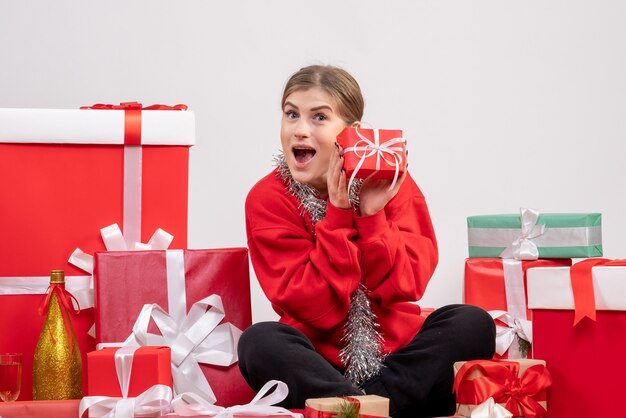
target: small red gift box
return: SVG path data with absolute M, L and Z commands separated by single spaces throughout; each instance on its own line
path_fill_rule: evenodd
M 132 357 L 132 365 L 127 397 L 136 397 L 154 385 L 161 384 L 172 387 L 171 360 L 170 347 L 155 347 L 147 346 L 137 348 Z M 99 350 L 88 353 L 88 396 L 98 396 L 123 397 L 118 379 L 115 358 L 118 348 L 104 348 Z
M 546 368 L 546 363 L 542 360 L 519 359 L 503 361 L 477 360 L 462 362 L 455 362 L 454 367 L 455 378 L 454 385 L 457 402 L 457 414 L 464 416 L 470 416 L 473 409 L 491 397 L 497 403 L 504 407 L 516 417 L 542 417 L 546 415 L 546 392 L 552 383 L 551 375 Z
M 133 326 L 145 304 L 156 304 L 173 315 L 173 309 L 170 305 L 170 286 L 176 287 L 168 273 L 171 265 L 167 260 L 176 251 L 141 251 L 123 252 L 96 252 L 94 259 L 94 272 L 96 311 L 96 342 L 124 342 L 131 334 Z M 184 265 L 180 266 L 186 306 L 183 313 L 188 311 L 194 303 L 213 294 L 221 296 L 225 314 L 224 322 L 228 322 L 242 330 L 251 325 L 251 310 L 248 255 L 245 247 L 224 249 L 181 251 L 184 259 Z M 243 378 L 236 363 L 228 367 L 199 364 L 213 391 L 220 406 L 242 405 L 248 403 L 254 395 Z
M 72 291 L 73 284 L 86 276 L 85 272 L 67 263 L 69 257 L 77 246 L 89 254 L 104 248 L 99 231 L 102 227 L 116 223 L 135 230 L 138 241 L 145 242 L 159 226 L 174 235 L 173 247 L 186 248 L 187 242 L 188 148 L 195 142 L 194 112 L 151 110 L 140 110 L 141 104 L 131 110 L 25 109 L 0 109 L 0 189 L 5 197 L 10 197 L 10 203 L 0 205 L 0 228 L 5 238 L 0 240 L 0 335 L 0 352 L 20 352 L 24 354 L 24 371 L 20 400 L 32 399 L 32 358 L 44 320 L 37 312 L 37 306 L 48 285 L 50 269 L 65 269 L 68 290 Z M 87 353 L 95 348 L 93 339 L 86 334 L 93 323 L 93 310 L 82 307 L 80 314 L 71 318 L 85 365 Z M 139 128 L 131 142 L 146 146 L 125 146 L 126 126 Z M 125 209 L 134 209 L 135 220 L 124 219 Z M 87 374 L 84 366 L 83 381 L 86 386 Z M 134 123 L 127 123 L 129 111 Z M 139 180 L 140 188 L 130 187 Z M 125 206 L 125 200 L 135 201 Z
M 351 178 L 354 173 L 354 178 L 364 179 L 375 173 L 373 178 L 386 179 L 400 178 L 406 170 L 406 142 L 402 136 L 402 130 L 365 129 L 357 128 L 345 128 L 337 137 L 337 143 L 343 148 L 344 168 L 347 177 Z
M 514 318 L 531 319 L 530 311 L 527 307 L 526 286 L 526 271 L 533 267 L 566 266 L 571 265 L 571 259 L 544 259 L 523 261 L 515 260 L 506 260 L 495 258 L 469 258 L 465 260 L 464 293 L 464 303 L 478 306 L 488 311 L 502 311 L 509 312 Z M 508 358 L 508 352 L 502 355 L 496 354 L 493 359 Z M 501 326 L 506 325 L 498 321 L 497 325 Z
M 595 320 L 584 318 L 574 326 L 575 312 L 580 307 L 575 303 L 578 298 L 573 291 L 571 272 L 587 262 L 595 263 L 598 259 L 590 259 L 575 264 L 572 268 L 565 267 L 549 268 L 535 268 L 528 270 L 529 306 L 533 311 L 534 333 L 533 349 L 535 356 L 545 359 L 549 365 L 555 383 L 548 393 L 551 418 L 587 417 L 610 417 L 620 410 L 626 372 L 624 336 L 626 332 L 626 261 L 620 260 L 615 265 L 595 266 L 587 272 L 587 283 L 591 288 L 584 291 L 583 298 L 590 295 L 590 301 L 595 302 Z

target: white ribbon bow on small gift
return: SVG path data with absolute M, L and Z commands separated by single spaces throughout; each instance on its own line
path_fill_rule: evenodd
M 173 399 L 172 406 L 174 413 L 181 416 L 210 416 L 216 418 L 232 418 L 237 415 L 260 416 L 272 416 L 276 415 L 289 416 L 296 418 L 301 418 L 302 414 L 292 412 L 282 407 L 272 406 L 286 399 L 288 392 L 288 387 L 284 382 L 273 380 L 265 384 L 250 403 L 245 405 L 238 405 L 227 408 L 221 407 L 208 402 L 199 395 L 192 393 L 183 393 Z M 270 394 L 265 396 L 275 385 L 276 389 Z
M 536 260 L 539 256 L 538 247 L 532 240 L 544 234 L 545 230 L 545 224 L 537 225 L 539 212 L 533 209 L 521 208 L 521 236 L 514 241 L 500 254 L 500 258 L 522 260 Z
M 512 413 L 502 406 L 496 403 L 492 397 L 489 397 L 486 401 L 482 403 L 472 410 L 470 418 L 510 418 L 513 416 Z
M 372 141 L 360 133 L 357 127 L 354 132 L 359 136 L 360 140 L 356 142 L 353 146 L 345 148 L 343 152 L 353 152 L 360 159 L 351 176 L 349 183 L 348 190 L 350 190 L 353 182 L 358 172 L 367 158 L 376 155 L 376 171 L 380 171 L 381 158 L 390 166 L 396 167 L 394 177 L 389 189 L 390 191 L 395 187 L 399 174 L 400 165 L 403 159 L 402 154 L 404 146 L 393 146 L 399 144 L 403 144 L 407 141 L 404 138 L 400 137 L 390 139 L 381 144 L 379 139 L 380 134 L 378 129 L 372 129 L 374 136 L 374 141 Z M 391 155 L 392 159 L 386 157 Z
M 170 346 L 172 355 L 172 372 L 174 383 L 174 389 L 176 393 L 190 392 L 199 393 L 211 402 L 216 402 L 215 396 L 199 365 L 201 363 L 222 366 L 229 366 L 238 361 L 236 350 L 237 344 L 242 331 L 230 323 L 218 325 L 225 316 L 221 298 L 217 295 L 211 295 L 195 303 L 183 320 L 176 321 L 175 316 L 169 314 L 156 304 L 145 304 L 133 327 L 132 333 L 123 344 L 127 346 Z M 149 333 L 148 328 L 151 318 L 160 331 L 161 335 Z
M 499 320 L 505 323 L 506 327 L 496 325 L 496 353 L 502 355 L 509 349 L 509 358 L 519 358 L 523 357 L 519 349 L 519 345 L 513 344 L 516 339 L 522 339 L 532 344 L 532 322 L 528 320 L 515 317 L 507 312 L 498 310 L 488 312 L 494 320 Z
M 85 397 L 81 400 L 79 408 L 79 417 L 82 417 L 85 411 L 89 410 L 89 416 L 96 418 L 132 418 L 137 415 L 143 415 L 160 416 L 170 411 L 172 398 L 172 391 L 170 387 L 161 384 L 155 385 L 136 397 L 132 398 L 127 397 L 130 383 L 134 353 L 137 347 L 124 347 L 117 350 L 115 354 L 115 362 L 117 375 L 122 397 L 93 396 Z

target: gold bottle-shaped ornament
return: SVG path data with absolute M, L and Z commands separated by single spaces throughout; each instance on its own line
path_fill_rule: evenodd
M 70 314 L 75 312 L 72 302 L 72 297 L 65 289 L 64 270 L 52 270 L 48 291 L 40 307 L 40 315 L 46 313 L 46 319 L 35 351 L 33 369 L 33 400 L 42 400 L 80 399 L 82 395 L 82 363 L 80 351 L 71 323 Z

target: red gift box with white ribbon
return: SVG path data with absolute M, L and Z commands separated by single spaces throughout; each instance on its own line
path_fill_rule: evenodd
M 39 302 L 48 285 L 50 269 L 65 269 L 67 289 L 72 292 L 88 289 L 90 276 L 67 262 L 76 246 L 91 254 L 105 248 L 98 232 L 100 228 L 115 223 L 122 225 L 127 240 L 146 242 L 156 228 L 162 227 L 175 236 L 173 247 L 187 248 L 188 154 L 195 137 L 194 112 L 184 111 L 185 106 L 151 106 L 144 109 L 138 102 L 118 106 L 94 106 L 108 109 L 0 109 L 0 186 L 4 199 L 0 207 L 0 227 L 4 237 L 0 242 L 0 329 L 3 336 L 0 340 L 0 351 L 24 353 L 24 368 L 21 400 L 32 399 L 32 357 L 44 319 L 36 314 Z M 94 348 L 93 339 L 86 334 L 93 322 L 93 309 L 83 303 L 82 312 L 72 319 L 85 365 L 86 354 Z M 86 366 L 82 378 L 86 382 Z
M 219 405 L 228 406 L 247 403 L 254 396 L 238 369 L 236 346 L 240 333 L 251 324 L 251 310 L 248 255 L 245 247 L 207 250 L 128 251 L 99 252 L 94 255 L 94 271 L 96 314 L 96 340 L 100 343 L 123 343 L 127 345 L 171 346 L 172 351 L 172 370 L 175 393 L 194 392 Z
M 372 178 L 392 180 L 393 185 L 406 170 L 406 143 L 401 130 L 368 129 L 362 128 L 345 128 L 337 137 L 337 143 L 343 148 L 344 170 L 351 183 L 355 179 L 364 179 L 372 175 Z
M 571 267 L 533 268 L 528 270 L 528 301 L 533 315 L 534 355 L 547 361 L 553 376 L 554 384 L 548 394 L 551 418 L 582 417 L 613 417 L 621 408 L 620 400 L 623 395 L 624 381 L 626 374 L 626 347 L 624 340 L 626 327 L 626 260 L 587 259 L 576 263 Z
M 571 265 L 571 259 L 558 259 L 520 260 L 489 258 L 468 258 L 465 262 L 464 287 L 464 303 L 478 306 L 490 312 L 496 321 L 497 330 L 495 359 L 506 358 L 522 358 L 517 341 L 519 334 L 523 334 L 527 341 L 532 342 L 532 331 L 530 311 L 527 307 L 526 284 L 526 273 L 529 268 L 536 267 L 550 267 L 567 266 Z

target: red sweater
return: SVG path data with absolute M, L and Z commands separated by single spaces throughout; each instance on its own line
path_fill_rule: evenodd
M 310 216 L 301 209 L 299 202 L 287 189 L 274 171 L 260 180 L 249 192 L 245 205 L 247 235 L 252 263 L 261 286 L 281 321 L 298 329 L 308 336 L 320 354 L 337 367 L 343 368 L 339 358 L 343 328 L 347 317 L 351 295 L 362 281 L 369 290 L 368 296 L 385 342 L 385 352 L 390 354 L 409 343 L 423 324 L 419 306 L 410 302 L 421 298 L 438 261 L 436 239 L 424 197 L 411 176 L 407 176 L 396 196 L 379 213 L 369 216 L 358 216 L 352 209 L 340 209 L 328 204 L 325 218 L 313 226 Z

